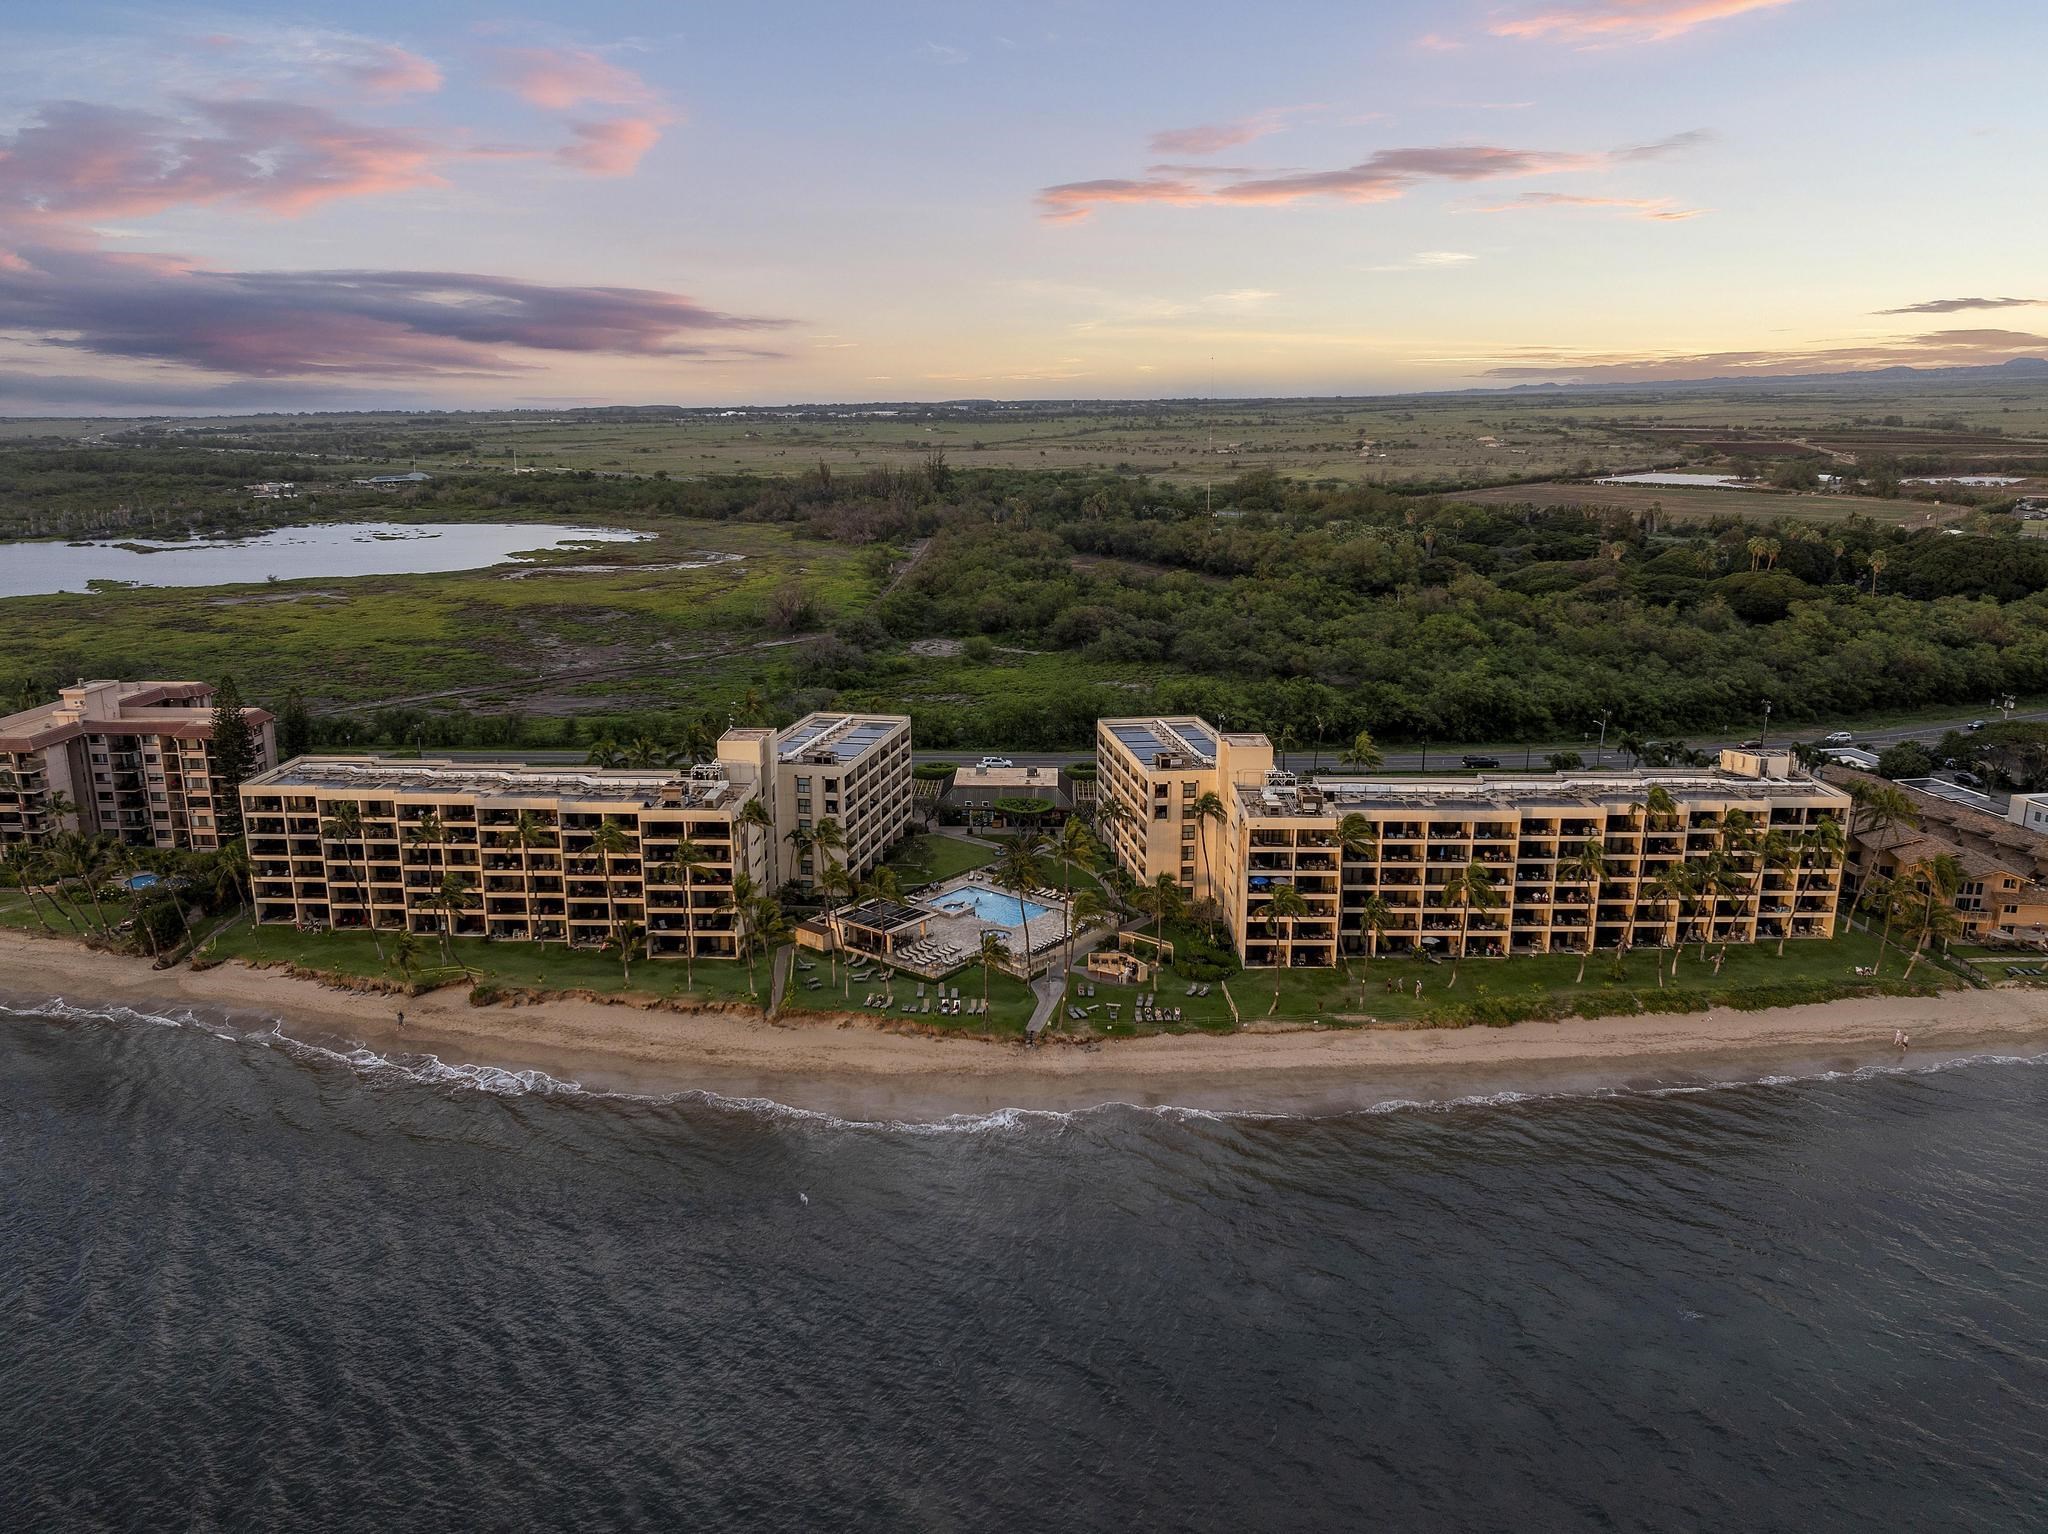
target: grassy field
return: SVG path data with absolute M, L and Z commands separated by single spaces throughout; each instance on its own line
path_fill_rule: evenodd
M 1021 1036 L 1035 1006 L 1035 994 L 1021 981 L 1001 971 L 986 971 L 990 1009 L 987 1016 L 943 1014 L 935 1010 L 907 1013 L 902 1010 L 903 1003 L 919 1001 L 920 984 L 913 976 L 849 982 L 843 969 L 835 986 L 828 964 L 816 960 L 816 970 L 794 974 L 783 999 L 783 1012 L 792 1014 L 851 1011 L 886 1020 L 962 1035 Z M 947 978 L 945 985 L 958 989 L 963 999 L 983 997 L 984 967 L 976 963 Z M 862 1006 L 869 994 L 887 994 L 893 1001 L 887 1009 Z M 925 997 L 936 1005 L 937 984 L 924 985 Z M 806 977 L 824 982 L 813 990 L 801 983 Z
M 957 837 L 938 834 L 908 836 L 891 851 L 885 861 L 906 888 L 925 883 L 936 883 L 993 862 L 998 854 L 997 849 L 972 843 Z
M 479 938 L 456 938 L 452 946 L 457 969 L 444 967 L 439 939 L 425 939 L 414 968 L 421 981 L 434 984 L 467 975 L 505 987 L 561 991 L 582 990 L 703 1001 L 746 1001 L 750 985 L 748 967 L 733 961 L 699 961 L 695 966 L 694 989 L 680 960 L 641 961 L 634 964 L 629 985 L 616 955 L 572 949 L 560 944 L 491 943 Z M 203 949 L 204 958 L 245 960 L 262 964 L 288 964 L 345 977 L 400 980 L 396 966 L 379 962 L 370 935 L 359 932 L 304 933 L 293 927 L 242 923 L 210 940 Z M 770 972 L 765 958 L 755 965 L 764 1005 Z
M 1763 520 L 1787 520 L 1826 523 L 1861 515 L 1887 525 L 1914 527 L 1938 525 L 1966 512 L 1956 505 L 1945 508 L 1914 500 L 1826 494 L 1808 494 L 1703 488 L 1694 486 L 1606 485 L 1595 483 L 1540 483 L 1460 492 L 1459 499 L 1499 505 L 1573 506 L 1636 512 L 1658 507 L 1665 516 L 1682 522 L 1734 516 Z
M 1666 958 L 1666 986 L 1657 986 L 1655 951 L 1632 953 L 1617 978 L 1612 953 L 1593 954 L 1581 984 L 1577 955 L 1549 955 L 1466 961 L 1455 967 L 1422 959 L 1386 958 L 1330 970 L 1247 970 L 1216 986 L 1208 999 L 1186 997 L 1187 982 L 1169 974 L 1158 987 L 1159 1004 L 1182 1009 L 1181 1024 L 1135 1024 L 1131 1004 L 1138 989 L 1095 983 L 1095 995 L 1072 1004 L 1102 1007 L 1083 1025 L 1059 1010 L 1063 1031 L 1120 1036 L 1154 1032 L 1229 1031 L 1231 1023 L 1225 984 L 1245 1028 L 1264 1024 L 1346 1026 L 1480 1020 L 1499 1018 L 1695 1010 L 1708 1004 L 1789 1006 L 1875 990 L 1902 979 L 1906 958 L 1893 948 L 1875 982 L 1854 972 L 1876 963 L 1879 944 L 1875 935 L 1853 930 L 1826 942 L 1793 942 L 1781 959 L 1770 945 L 1730 947 L 1720 974 L 1698 960 L 1698 945 L 1688 946 L 1673 973 Z M 1913 974 L 1914 987 L 1943 988 L 1956 984 L 1955 976 L 1924 962 Z M 1113 1025 L 1103 1004 L 1112 1001 L 1121 1009 Z
M 134 589 L 0 601 L 0 651 L 19 670 L 44 675 L 215 677 L 232 670 L 246 696 L 273 698 L 296 686 L 317 705 L 348 707 L 458 695 L 489 703 L 493 693 L 533 714 L 590 705 L 576 689 L 599 682 L 604 697 L 707 702 L 705 669 L 694 658 L 709 650 L 757 643 L 771 659 L 781 638 L 763 626 L 768 598 L 792 583 L 812 598 L 823 622 L 868 602 L 877 587 L 855 548 L 800 538 L 776 526 L 650 519 L 649 542 L 551 554 L 538 568 L 203 588 Z M 700 569 L 663 569 L 701 551 L 742 557 Z M 736 695 L 753 674 L 745 664 L 725 667 L 725 686 Z M 596 564 L 615 568 L 580 572 L 560 567 Z

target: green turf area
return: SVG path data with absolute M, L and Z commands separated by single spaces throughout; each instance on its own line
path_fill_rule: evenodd
M 452 947 L 457 969 L 444 965 L 440 939 L 423 936 L 413 969 L 422 983 L 451 983 L 471 976 L 502 987 L 553 991 L 584 990 L 705 1001 L 746 1000 L 749 986 L 748 967 L 731 961 L 697 961 L 692 990 L 681 960 L 637 960 L 628 985 L 616 954 L 594 953 L 557 944 L 493 943 L 477 938 L 455 938 Z M 219 935 L 202 949 L 206 958 L 241 959 L 264 964 L 288 964 L 339 976 L 400 980 L 396 964 L 379 962 L 369 934 L 359 932 L 304 933 L 291 926 L 243 924 Z M 764 958 L 755 965 L 764 1002 L 771 972 Z
M 934 1011 L 903 1012 L 902 1003 L 919 1001 L 919 980 L 899 974 L 888 978 L 849 981 L 843 966 L 835 983 L 829 963 L 816 955 L 805 954 L 816 966 L 814 971 L 794 971 L 782 1004 L 785 1013 L 851 1012 L 885 1021 L 968 1035 L 1021 1035 L 1036 1003 L 1033 992 L 1023 982 L 1001 971 L 987 971 L 989 1011 L 986 1016 L 937 1012 L 938 982 L 924 982 L 925 999 L 933 1001 Z M 946 978 L 943 984 L 959 990 L 963 1000 L 983 997 L 984 967 L 975 963 Z M 894 1003 L 886 1010 L 862 1006 L 863 998 L 871 994 L 892 996 Z M 823 982 L 815 991 L 802 983 L 809 978 Z
M 1212 982 L 1208 997 L 1186 995 L 1191 982 L 1167 972 L 1155 986 L 1126 986 L 1093 979 L 1079 972 L 1070 977 L 1068 989 L 1051 1025 L 1054 1031 L 1085 1036 L 1126 1037 L 1162 1032 L 1230 1032 L 1236 1027 L 1224 985 Z M 1160 1009 L 1181 1009 L 1180 1022 L 1137 1022 L 1137 1001 L 1142 995 L 1155 995 Z M 1085 1022 L 1071 1017 L 1070 1008 L 1078 1008 L 1089 1014 Z
M 1612 952 L 1593 954 L 1580 983 L 1578 955 L 1550 955 L 1464 961 L 1455 967 L 1411 957 L 1356 961 L 1347 969 L 1246 970 L 1217 985 L 1208 999 L 1186 997 L 1188 981 L 1169 972 L 1156 988 L 1160 1006 L 1182 1008 L 1181 1024 L 1135 1024 L 1130 1003 L 1139 989 L 1095 982 L 1095 997 L 1072 999 L 1075 1006 L 1119 1002 L 1119 1019 L 1110 1026 L 1105 1006 L 1081 1025 L 1060 1008 L 1060 1026 L 1067 1031 L 1119 1035 L 1167 1031 L 1228 1031 L 1231 1026 L 1225 984 L 1245 1026 L 1348 1026 L 1506 1020 L 1569 1015 L 1694 1010 L 1709 1004 L 1784 1006 L 1870 992 L 1902 980 L 1907 956 L 1892 947 L 1877 978 L 1858 977 L 1854 970 L 1877 963 L 1878 937 L 1857 930 L 1825 942 L 1789 942 L 1782 960 L 1771 945 L 1731 947 L 1718 976 L 1690 944 L 1673 972 L 1665 954 L 1666 985 L 1658 989 L 1654 950 L 1631 953 L 1618 979 Z M 1957 984 L 1955 976 L 1924 960 L 1911 977 L 1913 986 L 1939 990 Z
M 939 882 L 992 863 L 998 855 L 998 849 L 940 832 L 910 836 L 888 854 L 885 865 L 894 870 L 900 883 L 907 888 L 922 884 Z
M 40 930 L 42 924 L 38 919 L 26 896 L 16 891 L 0 891 L 0 927 L 33 930 Z M 66 930 L 61 918 L 44 906 L 43 915 L 58 930 Z

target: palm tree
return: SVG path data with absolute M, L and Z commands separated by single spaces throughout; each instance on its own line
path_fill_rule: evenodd
M 586 758 L 586 764 L 606 769 L 619 769 L 626 765 L 625 750 L 611 737 L 604 737 L 593 744 Z
M 630 986 L 630 965 L 635 945 L 644 941 L 645 929 L 643 925 L 629 917 L 616 927 L 616 937 L 619 944 L 622 969 L 622 986 Z
M 1348 812 L 1339 819 L 1334 838 L 1339 855 L 1341 884 L 1341 864 L 1347 858 L 1362 861 L 1376 859 L 1378 837 L 1377 828 L 1367 817 L 1357 812 Z M 1391 914 L 1381 901 L 1381 908 Z
M 1291 937 L 1293 921 L 1310 914 L 1310 906 L 1292 883 L 1278 883 L 1269 887 L 1267 903 L 1260 909 L 1268 931 L 1277 946 L 1280 940 L 1281 922 L 1286 920 Z M 1277 1010 L 1281 989 L 1280 972 L 1287 964 L 1276 963 L 1273 1001 L 1269 1009 L 1269 1016 Z M 1287 957 L 1291 964 L 1291 947 Z
M 26 843 L 15 843 L 0 846 L 0 861 L 5 863 L 16 886 L 22 890 L 37 921 L 45 932 L 55 931 L 44 912 L 36 894 L 35 872 L 37 856 Z
M 225 878 L 239 901 L 246 898 L 246 903 L 253 912 L 253 887 L 246 840 L 238 838 L 219 847 L 214 854 L 213 863 L 217 876 Z
M 408 987 L 412 984 L 420 945 L 418 936 L 407 927 L 396 932 L 390 950 L 389 962 L 397 966 Z
M 1883 918 L 1879 953 L 1873 967 L 1873 976 L 1880 972 L 1892 930 L 1897 920 L 1906 913 L 1911 900 L 1911 891 L 1904 881 L 1895 875 L 1878 874 L 1865 880 L 1858 902 L 1866 912 Z
M 1955 889 L 1961 880 L 1961 868 L 1949 854 L 1930 861 L 1951 864 L 1951 870 L 1937 874 L 1930 865 L 1923 865 L 1922 871 L 1928 875 L 1930 887 L 1919 896 L 1920 912 L 1918 939 L 1902 977 L 1908 981 L 1931 941 L 1944 945 L 1963 929 L 1962 919 L 1954 904 Z
M 822 854 L 828 863 L 842 861 L 845 844 L 844 833 L 837 821 L 830 817 L 818 819 L 811 831 L 810 844 L 812 850 Z
M 1800 855 L 1799 845 L 1794 837 L 1781 828 L 1768 828 L 1754 839 L 1755 876 L 1749 899 L 1752 918 L 1752 941 L 1760 939 L 1761 904 L 1764 881 L 1770 871 L 1788 872 L 1796 868 Z M 1781 929 L 1781 934 L 1789 925 L 1789 919 Z
M 804 859 L 810 855 L 813 845 L 813 834 L 810 828 L 799 825 L 785 834 L 784 838 L 792 847 L 792 864 L 789 876 L 792 880 L 797 877 Z
M 844 865 L 828 861 L 822 871 L 816 876 L 815 885 L 823 898 L 828 924 L 836 901 L 852 896 L 853 882 Z M 830 957 L 832 978 L 838 980 L 842 969 L 837 963 L 838 945 L 835 941 Z M 851 964 L 845 967 L 845 993 L 850 996 Z
M 694 954 L 696 943 L 696 917 L 693 892 L 696 871 L 709 861 L 708 855 L 702 846 L 685 837 L 679 841 L 672 855 L 672 860 L 662 871 L 666 881 L 670 879 L 680 880 L 684 894 L 685 928 L 686 988 L 694 993 Z
M 751 867 L 753 860 L 753 841 L 756 834 L 765 833 L 772 835 L 774 822 L 772 814 L 758 795 L 749 799 L 733 819 L 740 832 L 744 867 Z
M 104 849 L 96 839 L 71 832 L 60 835 L 52 844 L 54 857 L 60 872 L 84 885 L 103 935 L 111 932 L 111 927 L 106 917 L 97 886 L 106 871 Z
M 1374 892 L 1355 910 L 1362 929 L 1366 933 L 1368 942 L 1367 965 L 1368 970 L 1370 958 L 1376 956 L 1377 941 L 1394 919 L 1394 909 L 1378 894 Z
M 1795 874 L 1793 908 L 1796 919 L 1798 899 L 1803 895 L 1806 881 L 1805 867 L 1808 857 L 1821 868 L 1832 868 L 1842 860 L 1845 854 L 1847 841 L 1842 822 L 1836 817 L 1828 816 L 1819 820 L 1797 839 L 1797 847 L 1801 855 L 1799 868 Z M 1777 953 L 1782 958 L 1790 925 L 1789 920 L 1780 935 Z
M 1483 912 L 1497 908 L 1502 900 L 1487 869 L 1476 858 L 1471 860 L 1438 891 L 1438 903 L 1444 907 L 1458 909 L 1463 915 L 1475 910 Z M 1466 938 L 1461 930 L 1453 960 L 1452 971 L 1448 986 L 1455 988 L 1458 963 L 1465 954 Z
M 1577 852 L 1557 866 L 1558 879 L 1588 885 L 1587 931 L 1576 982 L 1583 983 L 1588 960 L 1593 949 L 1597 920 L 1597 905 L 1599 889 L 1607 874 L 1603 843 L 1589 839 L 1581 843 Z
M 1858 781 L 1850 787 L 1850 793 L 1855 805 L 1852 815 L 1859 814 L 1863 817 L 1862 831 L 1872 836 L 1881 836 L 1897 825 L 1919 828 L 1920 816 L 1914 801 L 1902 790 L 1891 784 Z
M 736 871 L 717 908 L 732 916 L 736 951 L 749 966 L 749 996 L 758 994 L 757 976 L 755 968 L 752 919 L 759 896 L 758 888 L 750 874 L 743 868 Z
M 61 821 L 77 817 L 81 811 L 78 803 L 62 790 L 52 790 L 46 797 L 42 813 L 52 824 L 53 831 L 62 831 Z
M 1222 798 L 1213 791 L 1201 794 L 1184 809 L 1183 815 L 1196 823 L 1197 850 L 1202 872 L 1203 888 L 1209 887 L 1207 845 L 1207 825 L 1212 821 L 1220 824 L 1225 820 L 1227 812 Z
M 1689 896 L 1692 886 L 1692 871 L 1686 863 L 1674 862 L 1659 871 L 1644 893 L 1661 910 L 1672 907 L 1682 908 Z M 1660 989 L 1664 987 L 1664 960 L 1660 949 L 1656 959 L 1657 978 Z
M 623 765 L 637 769 L 652 769 L 664 765 L 669 752 L 662 744 L 643 733 L 631 740 L 623 749 Z
M 1044 883 L 1043 840 L 1034 833 L 1022 833 L 1008 842 L 993 868 L 993 877 L 998 886 L 1011 893 L 1018 899 L 1024 950 L 1023 968 L 1028 979 L 1031 968 L 1032 947 L 1029 928 L 1028 907 L 1024 895 Z
M 348 869 L 348 877 L 371 937 L 380 968 L 386 964 L 382 942 L 377 936 L 368 887 L 368 858 L 363 839 L 364 829 L 359 803 L 343 800 L 333 806 L 331 815 L 321 828 L 325 839 L 340 845 L 343 865 Z M 355 854 L 359 851 L 361 855 L 360 864 Z
M 606 929 L 624 945 L 618 916 L 612 868 L 612 858 L 632 852 L 635 841 L 615 817 L 606 815 L 592 831 L 591 850 L 598 855 L 606 913 Z
M 997 965 L 1009 959 L 1011 955 L 1010 948 L 1000 932 L 990 929 L 982 932 L 979 945 L 979 957 L 983 970 L 983 987 L 984 1015 L 988 1012 L 991 972 Z
M 1384 756 L 1368 730 L 1361 730 L 1339 757 L 1340 765 L 1367 772 L 1377 770 L 1384 765 Z
M 431 902 L 443 917 L 442 945 L 445 962 L 453 966 L 452 939 L 458 914 L 475 903 L 477 899 L 468 881 L 458 873 L 450 871 L 444 873 L 442 881 Z
M 1098 789 L 1097 801 L 1093 818 L 1095 833 L 1107 843 L 1107 830 L 1112 827 L 1131 824 L 1135 818 L 1131 811 L 1121 802 L 1102 794 Z
M 1701 925 L 1699 936 L 1701 945 L 1699 959 L 1705 961 L 1715 907 L 1722 901 L 1735 901 L 1739 907 L 1749 894 L 1749 884 L 1735 863 L 1723 854 L 1717 852 L 1708 855 L 1705 861 L 1702 878 L 1702 895 L 1706 918 Z
M 1058 862 L 1065 908 L 1065 942 L 1067 967 L 1071 970 L 1073 959 L 1073 943 L 1077 921 L 1073 888 L 1073 875 L 1076 868 L 1089 868 L 1096 858 L 1096 842 L 1078 816 L 1070 816 L 1063 824 L 1051 850 Z
M 1874 550 L 1867 557 L 1866 562 L 1871 578 L 1871 594 L 1874 598 L 1878 593 L 1881 574 L 1888 565 L 1888 555 L 1882 550 Z

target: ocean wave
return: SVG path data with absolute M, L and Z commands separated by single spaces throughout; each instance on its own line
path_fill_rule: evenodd
M 79 1005 L 55 996 L 31 1005 L 0 1004 L 0 1012 L 33 1018 L 186 1029 L 236 1044 L 272 1049 L 301 1062 L 346 1068 L 366 1080 L 493 1096 L 579 1099 L 701 1109 L 822 1129 L 916 1135 L 985 1134 L 1070 1126 L 1101 1116 L 1137 1114 L 1177 1123 L 1249 1124 L 1519 1108 L 1554 1103 L 1658 1098 L 1726 1091 L 1935 1075 L 1976 1066 L 2048 1065 L 2048 1054 L 1975 1053 L 1907 1061 L 1876 1062 L 1849 1070 L 1823 1069 L 1807 1074 L 1778 1073 L 1642 1086 L 1605 1085 L 1532 1091 L 1509 1089 L 1432 1099 L 1396 1098 L 1303 1112 L 1128 1102 L 1115 1098 L 1072 1109 L 1009 1107 L 922 1120 L 847 1117 L 770 1098 L 694 1089 L 649 1094 L 593 1087 L 534 1068 L 519 1069 L 444 1060 L 430 1053 L 385 1055 L 362 1045 L 339 1048 L 287 1034 L 282 1020 L 270 1016 L 248 1030 L 188 1009 L 156 1012 L 120 1005 Z

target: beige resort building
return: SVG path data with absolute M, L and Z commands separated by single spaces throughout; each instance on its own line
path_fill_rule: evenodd
M 644 929 L 650 956 L 738 958 L 741 921 L 730 900 L 736 874 L 745 872 L 763 891 L 788 878 L 810 878 L 779 833 L 824 814 L 842 819 L 847 845 L 832 856 L 858 874 L 869 870 L 907 823 L 910 799 L 908 719 L 813 714 L 785 731 L 735 727 L 720 739 L 714 761 L 675 771 L 640 771 L 344 756 L 302 757 L 250 779 L 241 792 L 258 922 L 442 933 L 519 940 L 601 944 L 628 923 Z M 686 840 L 703 859 L 686 869 L 676 858 Z M 452 906 L 441 894 L 451 874 L 464 892 Z M 606 851 L 599 843 L 609 823 L 623 844 Z M 352 834 L 335 835 L 352 818 Z
M 213 687 L 200 682 L 95 680 L 62 688 L 56 702 L 0 718 L 0 843 L 40 843 L 59 830 L 111 836 L 131 845 L 209 852 L 220 844 L 211 752 Z M 259 708 L 244 708 L 254 750 L 252 773 L 274 763 L 273 715 Z M 76 812 L 56 817 L 49 809 L 60 795 L 77 805 Z
M 1685 910 L 1655 890 L 1662 869 L 1720 848 L 1722 817 L 1740 808 L 1757 828 L 1799 838 L 1828 818 L 1846 824 L 1851 801 L 1841 790 L 1796 772 L 1790 752 L 1723 752 L 1717 768 L 1403 777 L 1296 776 L 1275 768 L 1273 747 L 1263 734 L 1221 732 L 1197 718 L 1101 720 L 1097 740 L 1100 794 L 1121 808 L 1105 837 L 1121 865 L 1142 884 L 1167 875 L 1193 900 L 1213 900 L 1247 966 L 1331 966 L 1343 954 L 1428 949 L 1454 955 L 1534 954 L 1674 942 L 1681 927 L 1723 942 L 1829 937 L 1835 930 L 1842 869 L 1813 848 L 1800 849 L 1792 867 L 1761 867 L 1755 852 L 1727 851 L 1740 888 L 1705 896 Z M 1475 862 L 1489 876 L 1498 903 L 1487 911 L 1446 902 L 1441 892 Z M 1601 847 L 1606 874 L 1597 882 L 1571 876 L 1569 866 L 1589 841 Z M 1276 885 L 1297 890 L 1308 914 L 1276 920 L 1268 909 Z M 1339 826 L 1354 813 L 1373 829 L 1369 843 L 1350 851 L 1340 845 Z M 1648 814 L 1646 797 L 1660 786 L 1676 806 L 1667 819 Z M 1377 897 L 1388 913 L 1376 932 L 1361 913 Z M 1222 814 L 1203 817 L 1196 808 L 1214 794 Z

